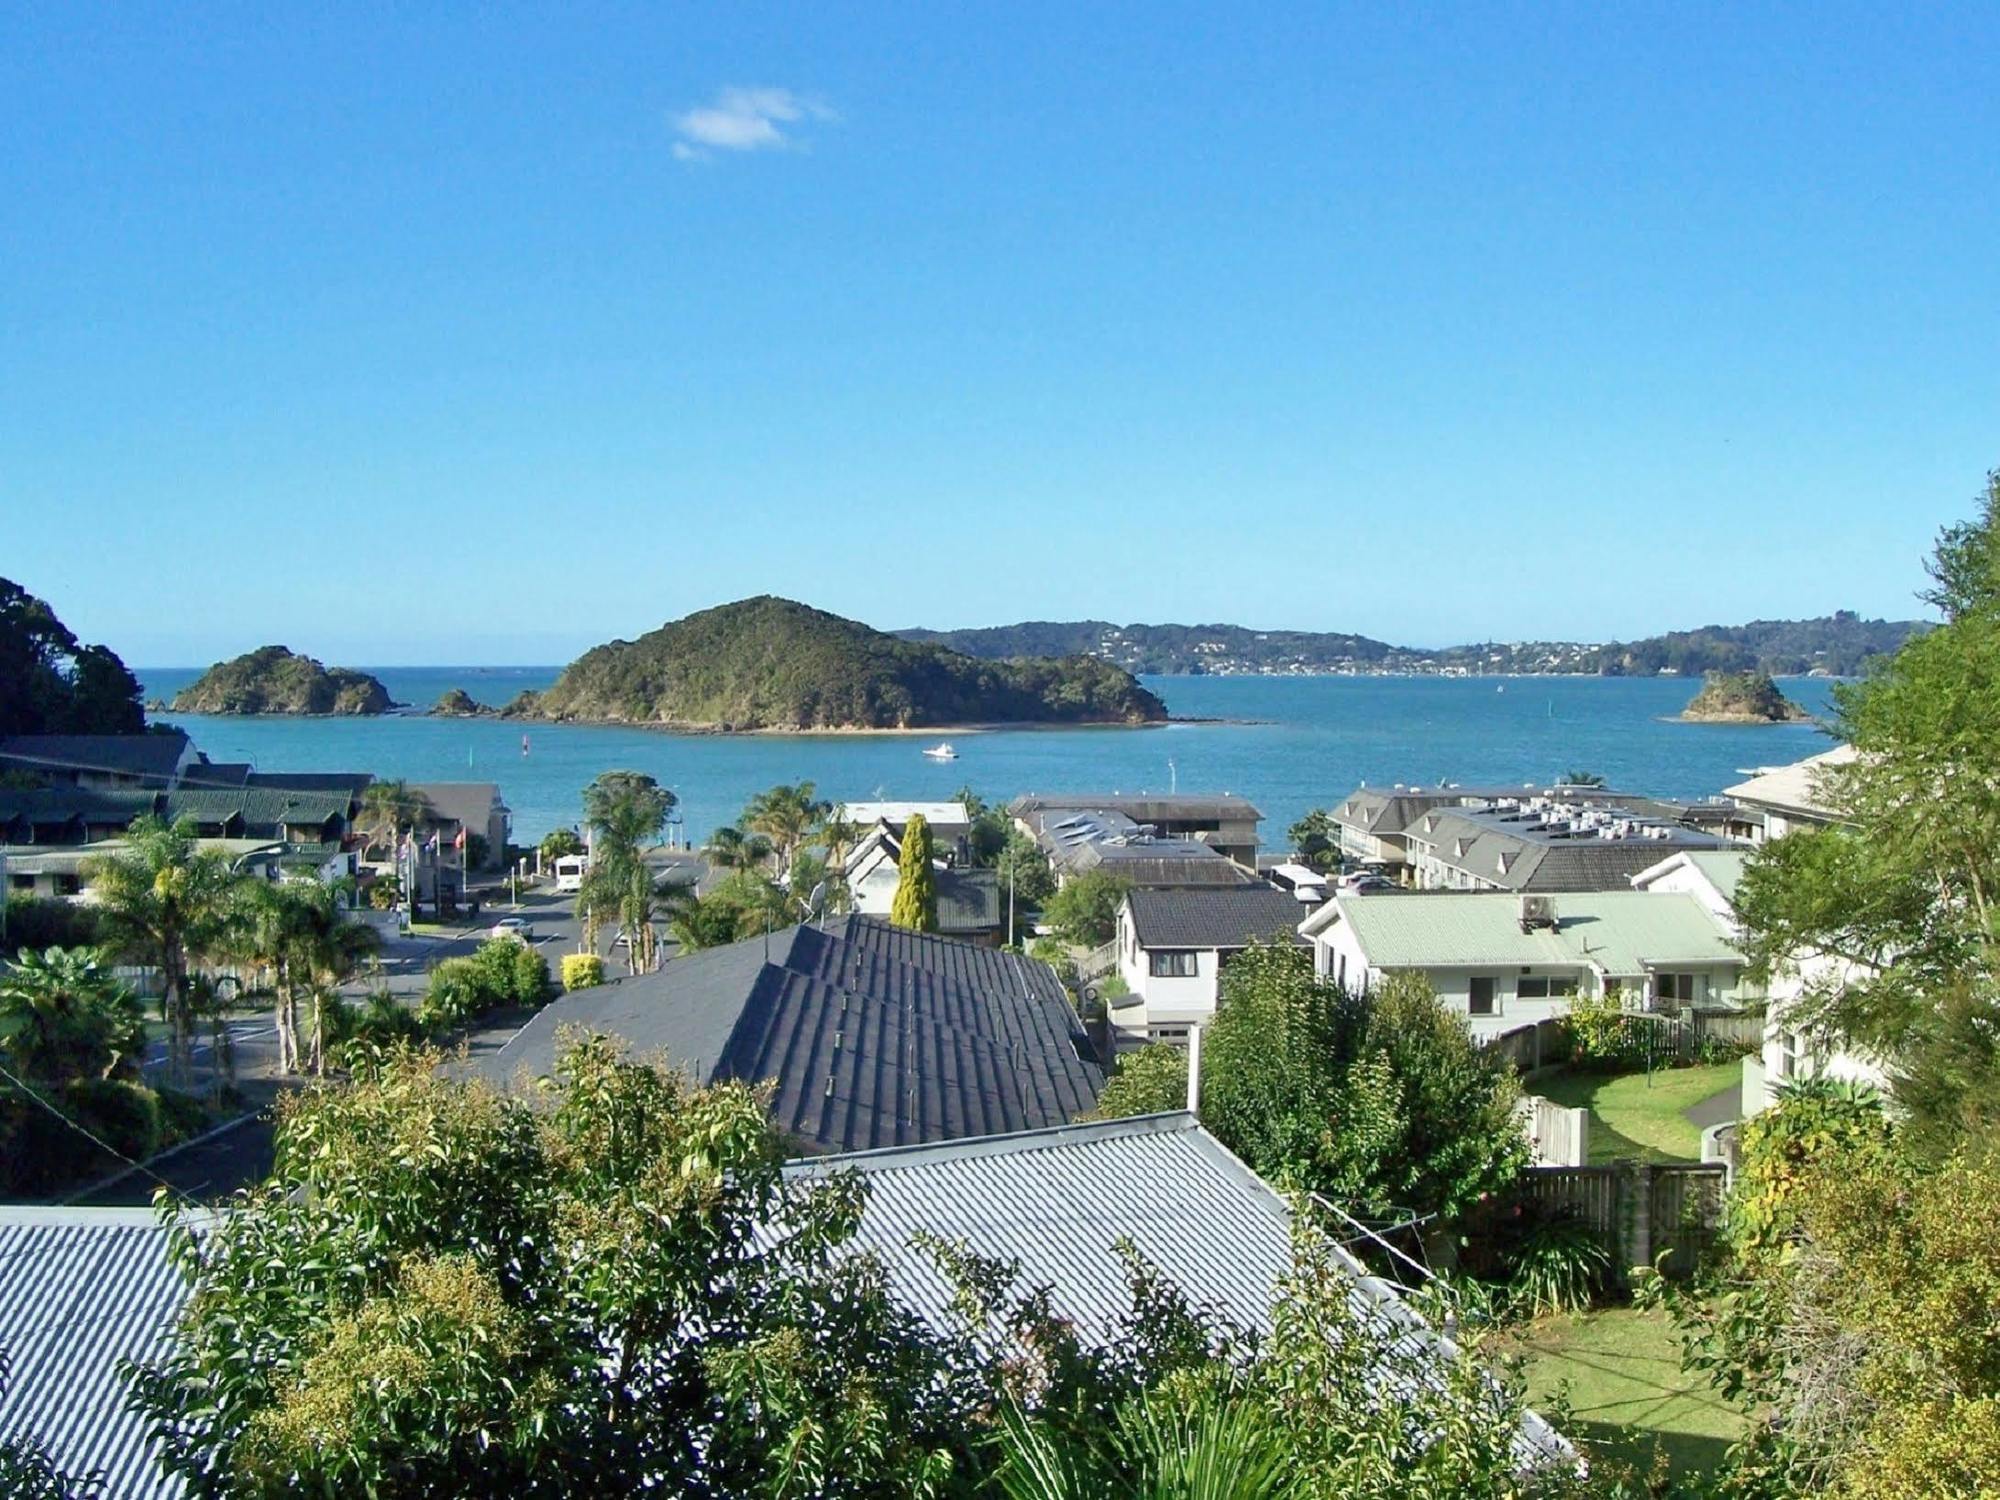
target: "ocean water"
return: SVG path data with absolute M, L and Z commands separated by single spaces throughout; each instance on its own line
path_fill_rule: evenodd
M 168 715 L 215 761 L 250 761 L 263 770 L 359 770 L 415 780 L 491 780 L 500 784 L 521 842 L 578 820 L 581 788 L 605 769 L 643 770 L 676 791 L 691 838 L 734 819 L 750 795 L 779 782 L 810 780 L 830 798 L 944 798 L 965 784 L 992 802 L 1027 792 L 1231 791 L 1251 798 L 1266 815 L 1265 839 L 1278 846 L 1291 821 L 1364 783 L 1541 783 L 1570 770 L 1594 771 L 1618 789 L 1680 798 L 1715 795 L 1749 768 L 1791 762 L 1828 746 L 1814 725 L 1720 726 L 1671 722 L 1699 684 L 1674 678 L 1387 678 L 1150 677 L 1144 680 L 1180 718 L 1199 720 L 1142 729 L 1032 729 L 951 735 L 960 758 L 940 764 L 919 753 L 943 735 L 775 736 L 674 735 L 639 729 L 446 720 L 401 715 L 347 720 Z M 371 668 L 397 700 L 426 707 L 454 686 L 493 706 L 553 681 L 557 668 Z M 195 668 L 140 671 L 147 697 L 168 698 L 199 675 Z M 1789 695 L 1816 714 L 1830 707 L 1830 683 L 1796 678 L 1782 684 Z

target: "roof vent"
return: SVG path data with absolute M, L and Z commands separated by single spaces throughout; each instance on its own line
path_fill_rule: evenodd
M 1520 926 L 1524 933 L 1540 929 L 1554 930 L 1558 926 L 1553 898 L 1547 895 L 1523 894 L 1519 900 Z

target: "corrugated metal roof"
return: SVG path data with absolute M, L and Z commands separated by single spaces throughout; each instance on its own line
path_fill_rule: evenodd
M 157 1354 L 188 1293 L 187 1284 L 168 1261 L 168 1233 L 150 1210 L 0 1208 L 0 1346 L 8 1351 L 12 1376 L 0 1404 L 0 1437 L 26 1432 L 39 1438 L 66 1472 L 101 1471 L 107 1495 L 126 1500 L 179 1496 L 182 1488 L 158 1474 L 144 1420 L 125 1411 L 126 1387 L 117 1372 L 120 1359 L 142 1359 Z
M 1087 1342 L 1108 1342 L 1132 1310 L 1131 1293 L 1115 1245 L 1125 1238 L 1199 1311 L 1246 1331 L 1268 1335 L 1280 1283 L 1292 1267 L 1292 1214 L 1287 1202 L 1185 1112 L 1091 1123 L 931 1146 L 816 1158 L 787 1168 L 795 1178 L 854 1168 L 867 1176 L 868 1194 L 853 1248 L 881 1258 L 897 1300 L 943 1331 L 958 1327 L 951 1282 L 913 1241 L 920 1233 L 963 1243 L 977 1255 L 1019 1263 L 1018 1291 L 1049 1290 L 1053 1312 L 1073 1322 Z M 1351 1302 L 1359 1316 L 1385 1331 L 1431 1381 L 1459 1351 L 1409 1310 L 1397 1292 L 1337 1245 L 1332 1251 L 1356 1279 Z M 1561 1439 L 1532 1413 L 1515 1445 L 1524 1464 L 1571 1456 Z
M 1740 953 L 1700 901 L 1692 894 L 1625 890 L 1550 896 L 1558 927 L 1522 930 L 1519 897 L 1505 892 L 1390 894 L 1338 897 L 1305 921 L 1302 929 L 1310 935 L 1347 922 L 1371 967 L 1385 970 L 1493 966 L 1589 966 L 1613 976 L 1639 976 L 1651 969 L 1676 965 L 1741 962 Z

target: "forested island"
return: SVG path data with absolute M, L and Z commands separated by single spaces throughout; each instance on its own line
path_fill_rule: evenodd
M 394 706 L 381 681 L 367 673 L 340 667 L 328 668 L 315 659 L 272 644 L 210 667 L 196 682 L 176 694 L 169 707 L 176 712 L 233 715 L 285 714 L 300 715 L 373 715 L 385 713 Z
M 1808 712 L 1785 696 L 1769 675 L 1757 672 L 1708 674 L 1701 689 L 1679 717 L 1688 722 L 1740 724 L 1796 722 L 1810 718 Z
M 1165 721 L 1166 706 L 1122 668 L 1089 655 L 980 660 L 935 644 L 909 641 L 794 601 L 761 596 L 688 615 L 632 641 L 616 640 L 588 651 L 531 703 L 518 699 L 504 710 L 509 717 L 612 722 L 722 731 L 883 730 L 1036 723 L 1137 725 Z
M 986 659 L 1028 655 L 1091 655 L 1136 673 L 1198 675 L 1356 673 L 1460 675 L 1485 674 L 1685 675 L 1753 671 L 1776 675 L 1856 675 L 1872 657 L 1891 653 L 1928 626 L 1919 621 L 1864 620 L 1850 610 L 1805 620 L 1756 621 L 1740 626 L 1711 625 L 1627 642 L 1593 643 L 1530 641 L 1476 643 L 1434 649 L 1400 646 L 1356 634 L 1255 629 L 1238 625 L 1116 625 L 1106 621 L 1036 622 L 952 631 L 905 629 L 895 634 Z

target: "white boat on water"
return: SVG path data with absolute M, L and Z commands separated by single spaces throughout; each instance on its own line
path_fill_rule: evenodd
M 948 742 L 941 742 L 940 744 L 926 748 L 921 752 L 925 757 L 942 761 L 949 761 L 957 759 L 957 754 L 953 746 Z

